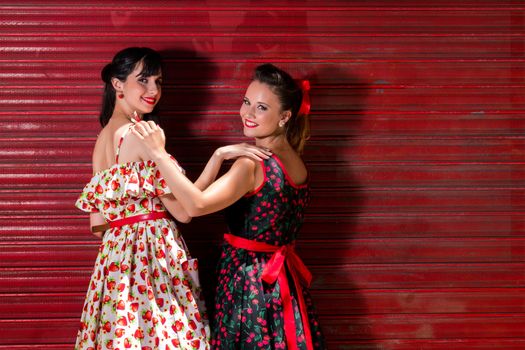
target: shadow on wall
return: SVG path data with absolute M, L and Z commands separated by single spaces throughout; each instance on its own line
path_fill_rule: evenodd
M 368 315 L 367 300 L 360 290 L 367 287 L 362 285 L 362 281 L 354 281 L 352 274 L 352 264 L 357 261 L 352 256 L 352 235 L 357 233 L 359 214 L 362 210 L 364 196 L 340 196 L 341 193 L 352 193 L 364 189 L 355 176 L 355 162 L 363 158 L 357 151 L 356 138 L 362 134 L 360 127 L 365 116 L 368 85 L 353 73 L 351 64 L 329 64 L 316 65 L 315 73 L 310 74 L 312 107 L 311 122 L 311 137 L 305 149 L 305 158 L 312 174 L 312 204 L 303 231 L 307 230 L 316 235 L 311 238 L 319 241 L 317 251 L 318 257 L 314 258 L 323 273 L 316 273 L 312 287 L 314 300 L 321 318 L 321 324 L 330 348 L 349 342 L 365 344 L 363 349 L 381 349 L 380 345 L 375 344 Z M 314 225 L 315 229 L 307 229 L 310 224 Z
M 374 342 L 365 298 L 360 292 L 366 286 L 352 278 L 351 237 L 358 228 L 356 214 L 362 211 L 362 196 L 330 200 L 331 196 L 337 197 L 337 193 L 352 193 L 363 188 L 353 175 L 353 161 L 363 158 L 357 153 L 355 139 L 361 133 L 360 126 L 364 117 L 368 87 L 356 74 L 352 74 L 351 64 L 315 63 L 315 57 L 300 63 L 281 64 L 272 59 L 273 49 L 259 45 L 246 47 L 242 50 L 258 56 L 260 62 L 238 63 L 236 71 L 239 75 L 232 78 L 247 85 L 253 69 L 258 63 L 274 62 L 297 78 L 309 78 L 312 86 L 312 137 L 306 147 L 304 156 L 312 175 L 312 202 L 303 230 L 308 239 L 299 240 L 298 249 L 315 274 L 312 294 L 329 347 L 349 343 L 362 343 L 366 349 L 380 349 Z M 217 81 L 218 69 L 210 59 L 192 51 L 172 49 L 161 51 L 165 61 L 163 100 L 161 125 L 166 129 L 168 151 L 175 156 L 186 170 L 189 178 L 195 180 L 209 157 L 216 148 L 230 142 L 223 136 L 212 137 L 206 136 L 206 118 L 221 118 L 207 115 L 206 110 L 214 108 L 213 94 L 209 86 Z M 201 268 L 200 275 L 208 310 L 212 317 L 216 281 L 215 268 L 220 252 L 220 243 L 226 227 L 221 212 L 194 219 L 189 225 L 179 225 L 193 256 L 199 258 Z M 317 241 L 316 253 L 307 255 L 309 238 Z M 307 40 L 303 43 L 305 55 L 313 56 Z M 306 18 L 303 14 L 301 25 L 307 28 Z M 256 44 L 234 42 L 234 46 Z M 288 45 L 284 42 L 275 45 Z M 267 16 L 277 16 L 273 13 Z
M 160 50 L 164 61 L 162 105 L 160 107 L 162 117 L 160 123 L 165 131 L 167 139 L 166 147 L 169 153 L 175 156 L 185 170 L 189 179 L 195 181 L 204 167 L 209 157 L 217 147 L 225 144 L 218 139 L 211 138 L 206 136 L 206 130 L 199 130 L 199 125 L 206 125 L 205 118 L 218 118 L 205 113 L 212 105 L 212 92 L 209 86 L 216 78 L 216 66 L 206 57 L 200 55 L 194 51 L 176 49 Z M 215 269 L 220 252 L 220 241 L 226 226 L 220 212 L 202 217 L 195 218 L 188 224 L 179 224 L 180 230 L 187 244 L 192 256 L 199 259 L 201 284 L 206 302 L 208 312 L 213 311 L 213 300 L 216 282 Z

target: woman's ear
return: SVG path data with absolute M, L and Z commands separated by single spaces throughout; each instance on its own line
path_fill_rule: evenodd
M 123 82 L 117 78 L 113 77 L 111 81 L 113 88 L 117 91 L 122 91 L 123 89 Z
M 284 123 L 288 122 L 288 121 L 291 117 L 291 112 L 292 111 L 288 110 L 281 113 L 281 118 L 280 120 Z

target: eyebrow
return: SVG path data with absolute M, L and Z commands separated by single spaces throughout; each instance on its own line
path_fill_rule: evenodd
M 142 72 L 140 73 L 139 73 L 135 76 L 138 77 L 147 77 L 145 78 L 149 77 L 154 76 L 156 75 L 146 75 Z M 158 75 L 157 78 L 158 80 L 158 78 L 162 78 L 162 75 Z
M 257 103 L 264 105 L 270 108 L 271 106 L 268 104 L 264 102 L 258 101 Z

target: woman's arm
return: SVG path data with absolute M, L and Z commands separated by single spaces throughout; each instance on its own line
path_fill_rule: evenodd
M 240 158 L 236 160 L 228 172 L 214 182 L 203 191 L 202 191 L 183 175 L 170 159 L 168 155 L 153 158 L 172 192 L 189 215 L 193 217 L 200 216 L 215 212 L 225 208 L 232 204 L 248 192 L 254 188 L 256 163 L 252 160 L 247 158 Z
M 191 221 L 191 217 L 175 197 L 175 196 L 171 194 L 167 194 L 159 197 L 163 204 L 171 215 L 178 221 L 183 223 L 187 223 Z M 125 151 L 132 152 L 128 157 L 132 158 L 137 157 L 144 161 L 150 159 L 148 153 L 144 151 L 140 139 L 136 137 L 137 136 L 132 133 L 125 137 L 126 144 L 123 144 L 123 148 Z
M 104 139 L 107 135 L 103 131 L 97 139 L 93 150 L 92 159 L 92 169 L 94 174 L 106 168 L 106 159 Z M 106 224 L 105 219 L 101 213 L 97 212 L 91 212 L 90 215 L 90 227 L 92 228 L 95 226 Z M 92 231 L 93 235 L 101 239 L 104 231 Z
M 189 223 L 192 218 L 182 206 L 179 201 L 175 198 L 173 194 L 168 194 L 159 197 L 164 205 L 168 211 L 178 222 L 185 223 Z
M 266 159 L 272 154 L 270 152 L 255 146 L 244 143 L 231 145 L 224 146 L 217 149 L 210 158 L 201 174 L 194 184 L 198 189 L 202 191 L 209 187 L 215 180 L 218 174 L 224 160 L 228 160 L 246 156 L 259 161 Z M 179 201 L 171 194 L 160 197 L 163 203 L 168 210 L 179 222 L 186 223 L 190 222 L 192 217 L 188 215 L 186 211 Z
M 195 186 L 201 190 L 204 190 L 215 181 L 224 160 L 229 160 L 245 156 L 249 157 L 259 162 L 263 159 L 267 159 L 271 156 L 271 152 L 262 148 L 244 143 L 238 144 L 225 146 L 218 148 L 209 159 L 204 169 L 198 179 L 194 182 Z
M 90 227 L 92 228 L 95 226 L 103 225 L 107 223 L 101 213 L 96 212 L 92 212 L 94 213 L 90 213 Z M 104 231 L 92 231 L 92 234 L 99 238 L 102 238 L 103 234 Z
M 218 211 L 232 204 L 255 187 L 255 173 L 257 166 L 255 161 L 246 157 L 237 159 L 227 173 L 214 182 L 203 191 L 183 175 L 177 167 L 171 160 L 164 148 L 165 139 L 163 131 L 155 123 L 141 122 L 133 127 L 133 133 L 140 139 L 146 147 L 149 155 L 155 162 L 172 192 L 179 201 L 191 217 L 200 216 Z

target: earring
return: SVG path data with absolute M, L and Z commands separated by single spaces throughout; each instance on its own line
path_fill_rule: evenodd
M 279 127 L 283 127 L 285 124 L 286 123 L 282 120 L 280 121 L 279 122 Z
M 122 93 L 120 93 L 116 96 L 120 99 L 122 99 L 124 96 L 124 94 Z

